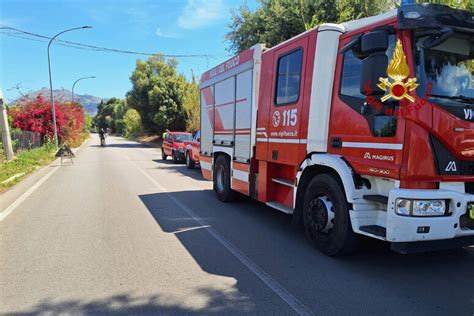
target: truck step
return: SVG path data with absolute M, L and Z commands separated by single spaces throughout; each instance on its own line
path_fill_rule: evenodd
M 294 210 L 281 203 L 274 201 L 270 201 L 272 202 L 268 202 L 265 204 L 280 211 L 287 214 L 293 214 Z
M 272 182 L 273 182 L 286 186 L 293 188 L 294 187 L 294 183 L 292 181 L 280 178 L 272 178 Z
M 388 203 L 388 197 L 380 195 L 363 195 L 363 199 L 364 199 L 378 203 L 387 205 Z
M 363 226 L 359 227 L 360 230 L 371 234 L 385 238 L 386 238 L 386 229 L 387 228 L 376 225 L 372 225 L 368 226 Z

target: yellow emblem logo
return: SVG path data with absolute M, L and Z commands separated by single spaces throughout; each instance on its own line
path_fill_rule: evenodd
M 417 88 L 416 78 L 410 78 L 405 81 L 409 74 L 409 69 L 403 49 L 401 41 L 398 38 L 395 49 L 390 62 L 387 68 L 387 74 L 392 80 L 392 82 L 387 78 L 380 77 L 378 87 L 388 93 L 380 99 L 383 102 L 391 98 L 398 100 L 405 98 L 412 102 L 415 101 L 413 97 L 407 94 Z

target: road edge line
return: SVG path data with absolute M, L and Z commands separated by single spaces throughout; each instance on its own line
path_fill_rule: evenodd
M 45 175 L 36 183 L 16 199 L 13 203 L 0 213 L 0 222 L 7 218 L 16 208 L 20 205 L 49 178 L 55 172 L 59 169 L 59 166 L 55 166 L 54 169 L 49 172 Z
M 45 168 L 49 167 L 53 167 L 53 170 L 52 170 L 46 174 L 41 178 L 33 185 L 29 189 L 23 193 L 11 204 L 6 208 L 0 212 L 0 223 L 5 219 L 19 206 L 37 189 L 55 172 L 58 170 L 61 165 L 57 165 L 60 159 L 59 157 L 47 165 L 38 170 L 39 171 Z M 82 145 L 77 148 L 72 149 L 75 154 L 79 152 L 90 140 L 90 138 L 84 141 Z

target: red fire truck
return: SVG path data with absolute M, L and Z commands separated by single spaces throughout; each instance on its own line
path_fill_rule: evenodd
M 341 255 L 355 250 L 360 234 L 389 242 L 393 250 L 404 253 L 425 250 L 474 245 L 474 13 L 439 5 L 425 4 L 404 6 L 384 14 L 340 24 L 323 24 L 269 49 L 258 44 L 204 73 L 201 79 L 201 136 L 200 163 L 203 176 L 212 181 L 218 198 L 225 202 L 232 201 L 237 192 L 251 197 L 287 214 L 292 214 L 294 225 L 303 224 L 308 236 L 319 250 L 329 255 Z

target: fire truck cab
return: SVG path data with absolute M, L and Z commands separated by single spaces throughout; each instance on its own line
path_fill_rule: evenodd
M 339 255 L 351 252 L 356 248 L 359 234 L 393 243 L 391 248 L 402 253 L 470 245 L 474 242 L 474 13 L 440 5 L 424 4 L 405 6 L 380 15 L 339 24 L 323 24 L 269 49 L 257 44 L 203 74 L 201 80 L 201 136 L 200 163 L 203 176 L 212 181 L 218 198 L 225 202 L 232 201 L 237 192 L 251 197 L 293 217 L 294 224 L 303 224 L 308 236 L 319 250 L 329 255 Z

